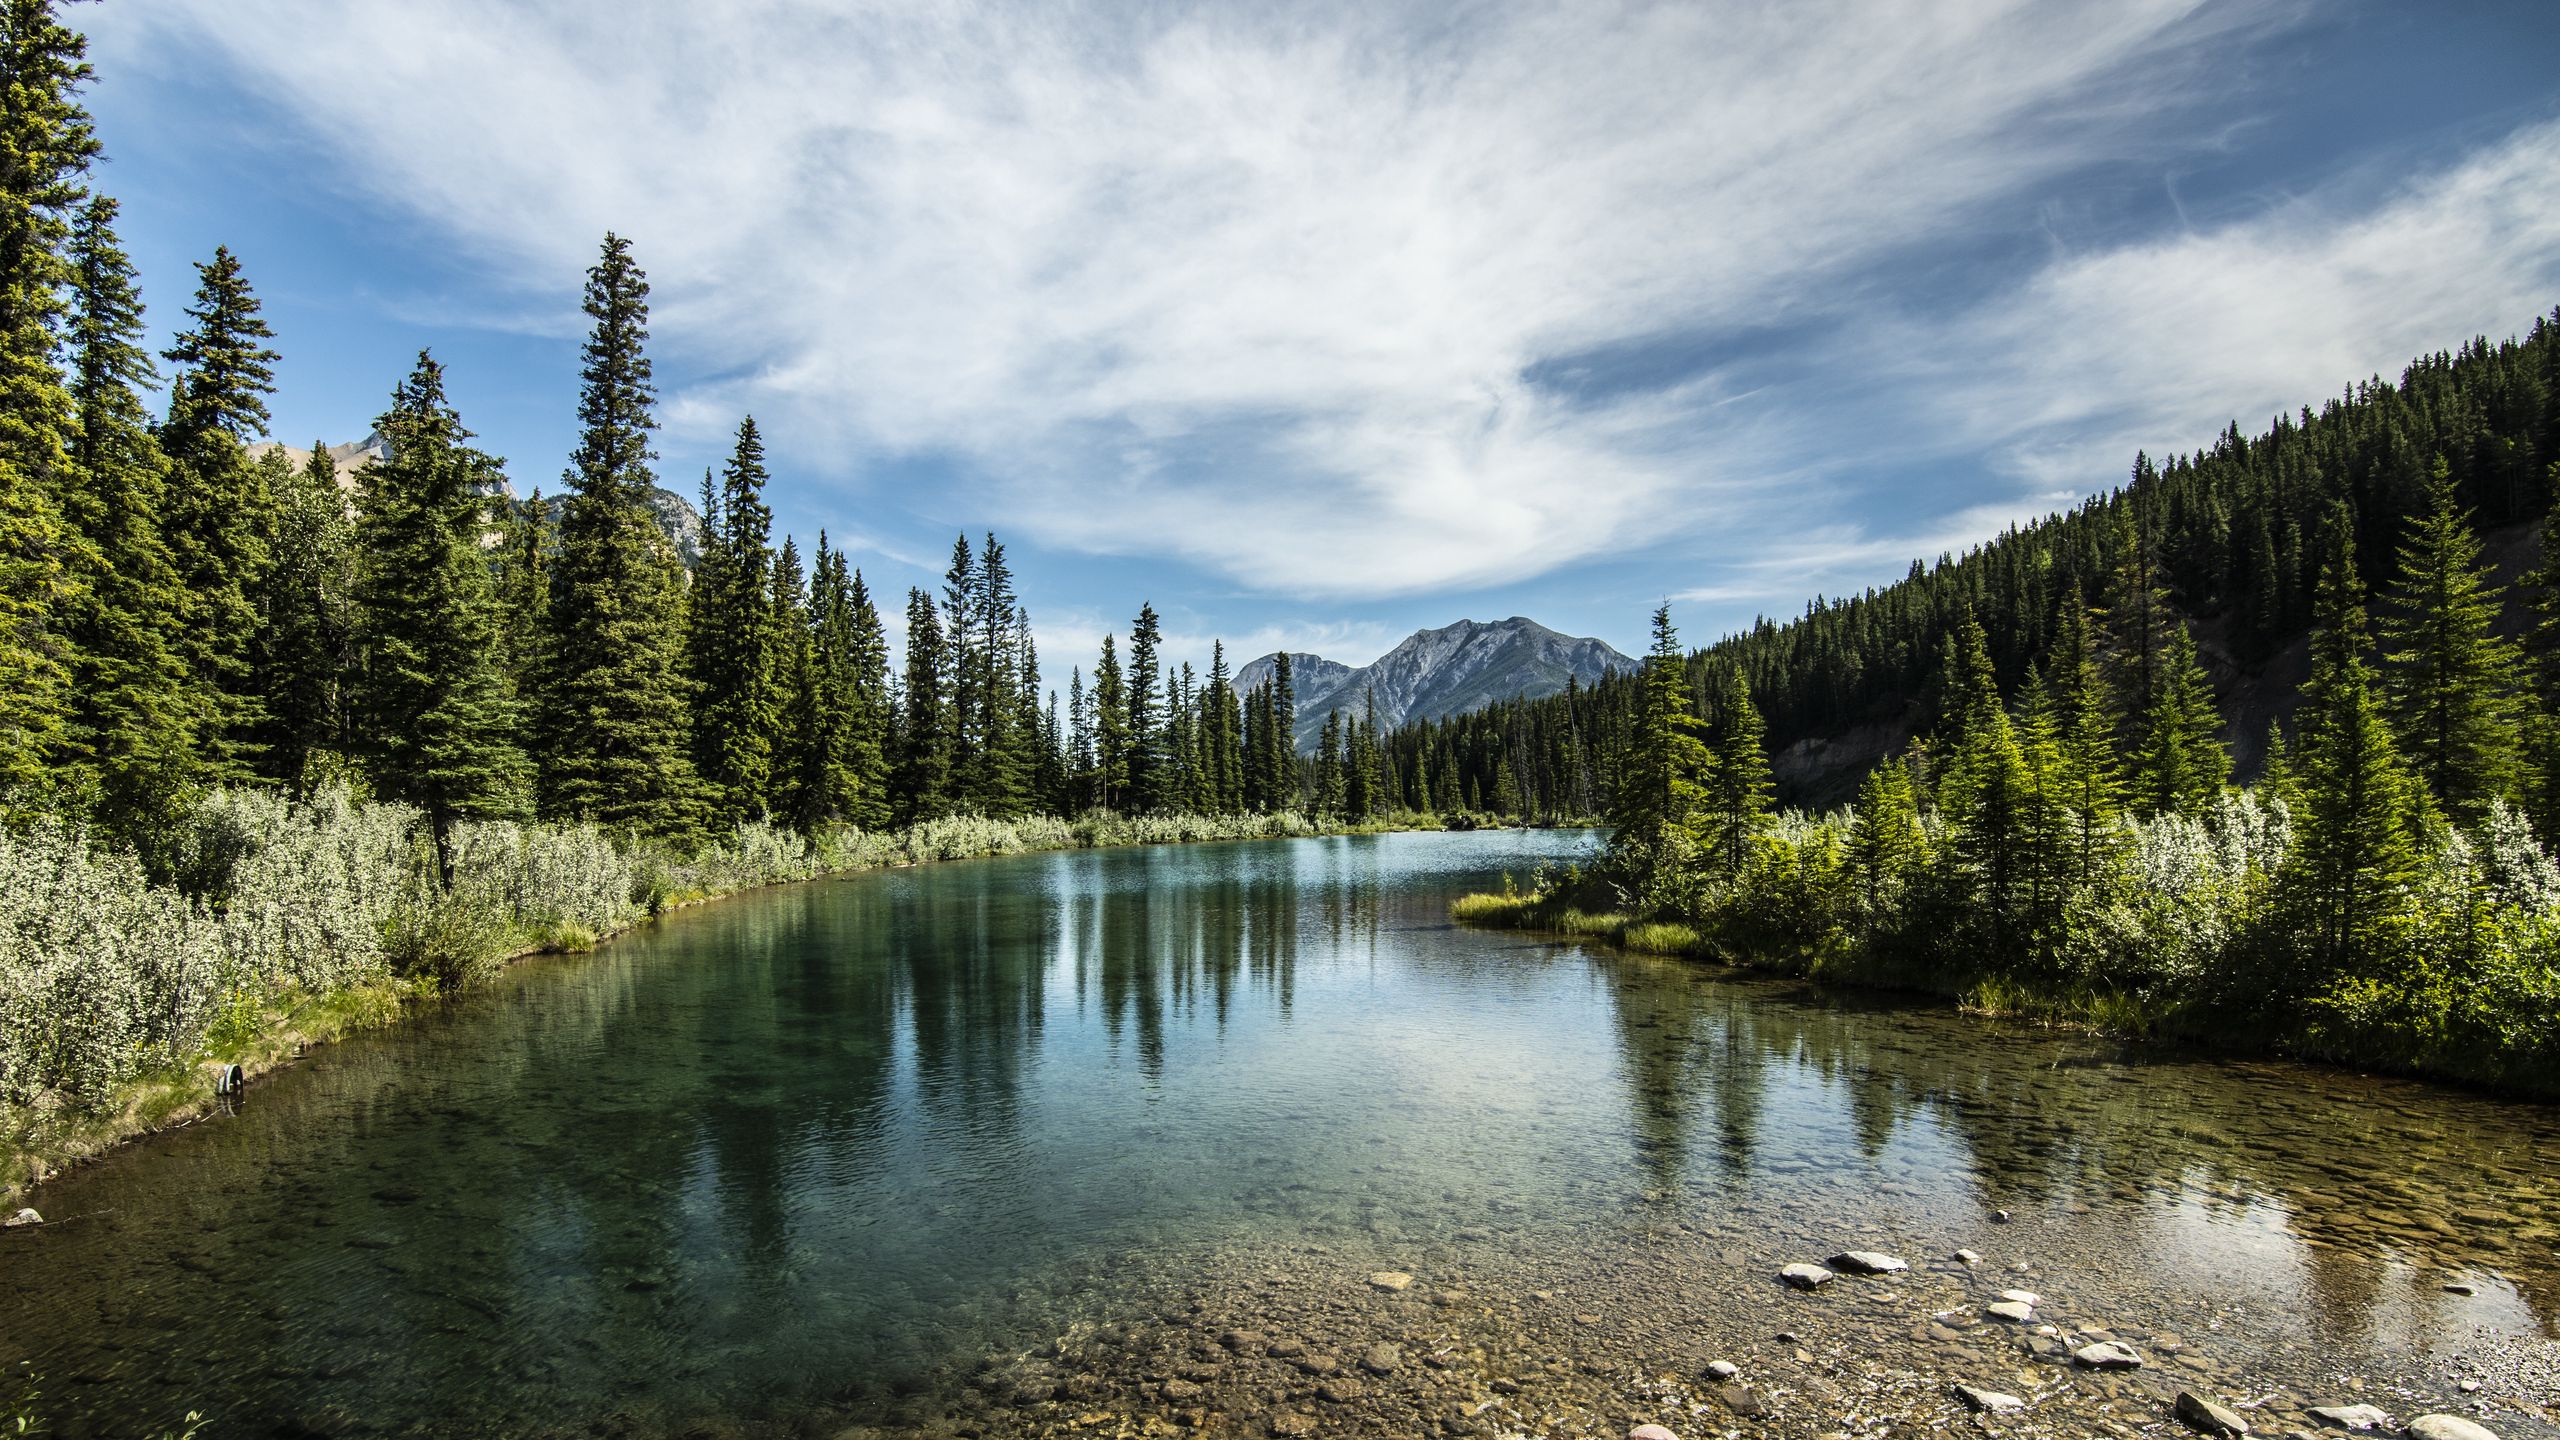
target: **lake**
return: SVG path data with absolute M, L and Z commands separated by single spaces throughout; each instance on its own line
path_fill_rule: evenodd
M 753 894 L 681 912 L 582 956 L 538 959 L 412 1023 L 335 1046 L 253 1088 L 237 1112 L 132 1146 L 35 1194 L 50 1225 L 0 1236 L 0 1361 L 33 1370 L 59 1435 L 152 1434 L 194 1408 L 223 1435 L 578 1435 L 1620 1433 L 1630 1422 L 1823 1434 L 1950 1421 L 1959 1381 L 2015 1395 L 2066 1430 L 2154 1427 L 2178 1388 L 2208 1390 L 2281 1434 L 2315 1405 L 2374 1403 L 2397 1418 L 2454 1409 L 2511 1437 L 2560 1433 L 2560 1110 L 2279 1063 L 2214 1061 L 1447 922 L 1449 898 L 1590 850 L 1586 834 L 1490 831 L 1036 854 L 869 874 Z M 1890 1251 L 1913 1268 L 1795 1294 L 1775 1272 L 1852 1247 Z M 2127 1374 L 2075 1367 L 2068 1352 L 2112 1336 L 2146 1357 Z M 2029 1324 L 1984 1315 L 2004 1289 L 2036 1295 Z

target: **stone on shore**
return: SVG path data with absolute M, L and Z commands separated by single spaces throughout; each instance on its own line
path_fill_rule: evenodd
M 1827 1264 L 1835 1271 L 1867 1275 L 1877 1275 L 1901 1272 L 1908 1269 L 1907 1261 L 1882 1252 L 1866 1251 L 1848 1251 L 1831 1257 Z
M 1675 1432 L 1661 1425 L 1648 1423 L 1637 1426 L 1629 1430 L 1627 1440 L 1678 1440 Z
M 2210 1399 L 2189 1390 L 2181 1390 L 2175 1398 L 2174 1413 L 2178 1419 L 2199 1432 L 2225 1440 L 2234 1440 L 2249 1433 L 2248 1423 L 2235 1412 Z
M 1799 1290 L 1812 1291 L 1836 1278 L 1834 1272 L 1822 1266 L 1805 1263 L 1796 1263 L 1785 1266 L 1779 1277 L 1789 1285 Z
M 1387 1271 L 1372 1273 L 1368 1278 L 1369 1285 L 1379 1290 L 1389 1292 L 1400 1292 L 1408 1288 L 1413 1282 L 1414 1277 L 1407 1272 Z
M 17 1228 L 40 1225 L 44 1223 L 43 1217 L 33 1208 L 22 1208 L 0 1223 L 0 1228 Z
M 2007 1413 L 2022 1410 L 2025 1406 L 2025 1400 L 2015 1396 L 1972 1386 L 1960 1384 L 1954 1387 L 1956 1395 L 1969 1409 L 1978 1413 Z
M 2409 1422 L 2406 1433 L 2410 1440 L 2498 1440 L 2494 1432 L 2470 1419 L 2448 1414 L 2430 1414 Z
M 2391 1422 L 2388 1414 L 2374 1405 L 2361 1403 L 2347 1406 L 2312 1406 L 2308 1413 L 2316 1420 L 2326 1426 L 2354 1431 L 2369 1431 L 2386 1426 Z
M 1958 1249 L 1953 1254 L 1953 1259 L 1967 1266 L 1974 1266 L 1980 1264 L 1984 1258 L 1977 1252 L 1970 1249 Z
M 1359 1365 L 1371 1374 L 1382 1377 L 1394 1374 L 1402 1365 L 1402 1356 L 1397 1347 L 1391 1344 L 1380 1343 L 1371 1346 L 1360 1358 Z
M 2073 1352 L 2073 1360 L 2082 1367 L 2101 1370 L 2138 1369 L 2144 1364 L 2143 1357 L 2130 1346 L 2120 1341 L 2109 1340 L 2090 1344 Z M 2436 1440 L 2457 1440 L 2457 1437 L 2446 1436 Z
M 1720 1383 L 1732 1381 L 1739 1373 L 1739 1365 L 1727 1360 L 1718 1360 L 1709 1363 L 1705 1368 L 1705 1373 L 1714 1380 Z
M 1985 1312 L 1990 1318 L 2014 1324 L 2028 1324 L 2034 1320 L 2034 1310 L 2032 1304 L 2008 1300 L 2003 1300 L 1987 1306 Z

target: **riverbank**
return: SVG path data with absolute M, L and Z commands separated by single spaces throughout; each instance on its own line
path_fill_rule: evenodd
M 1046 851 L 1438 829 L 1437 817 L 1412 815 L 1346 825 L 1283 814 L 1034 817 L 1000 821 L 958 816 L 885 833 L 838 831 L 806 842 L 794 855 L 778 852 L 780 833 L 753 826 L 735 842 L 678 861 L 638 846 L 614 851 L 588 831 L 577 877 L 458 887 L 424 905 L 354 906 L 321 922 L 268 898 L 247 905 L 254 934 L 304 945 L 315 928 L 377 929 L 372 962 L 278 967 L 265 973 L 329 975 L 335 983 L 236 984 L 178 1053 L 78 1095 L 53 1094 L 0 1109 L 0 1207 L 11 1210 L 47 1179 L 141 1137 L 195 1123 L 228 1103 L 216 1088 L 231 1066 L 249 1083 L 349 1035 L 398 1023 L 420 1006 L 485 980 L 509 963 L 534 955 L 581 952 L 675 911 L 779 885 L 914 865 Z M 294 892 L 368 888 L 336 873 L 327 885 L 311 884 L 310 854 L 362 851 L 341 832 L 298 848 L 292 881 L 269 887 Z M 465 838 L 465 864 L 512 845 L 520 858 L 543 840 L 531 827 L 491 826 Z M 268 812 L 243 829 L 263 830 L 262 845 L 229 840 L 248 858 L 290 847 L 293 822 Z M 66 890 L 98 889 L 125 900 L 158 898 L 134 876 L 110 870 L 108 881 Z M 381 837 L 408 827 L 362 823 L 364 806 L 339 812 L 337 830 Z M 586 904 L 529 902 L 537 889 L 555 897 L 574 888 L 587 890 Z M 44 1015 L 41 1003 L 2 1008 L 15 1015 Z M 331 937 L 329 949 L 358 948 L 342 933 Z M 52 1000 L 43 987 L 21 984 L 14 989 Z M 72 857 L 50 856 L 57 875 Z M 213 927 L 243 918 L 228 912 Z
M 2535 1038 L 2509 1038 L 2509 1045 L 2455 1045 L 2411 1021 L 2395 1028 L 2370 1018 L 2361 1025 L 2307 1025 L 2286 1031 L 2247 1011 L 2225 1006 L 2208 985 L 2180 995 L 2154 985 L 2044 984 L 2019 976 L 1919 969 L 1852 945 L 1839 935 L 1793 935 L 1765 914 L 1751 922 L 1757 945 L 1732 945 L 1708 925 L 1587 908 L 1572 894 L 1506 894 L 1464 894 L 1449 905 L 1449 917 L 1467 925 L 1607 943 L 1639 956 L 1677 958 L 1826 984 L 1944 1000 L 1969 1015 L 2030 1022 L 2122 1040 L 2168 1040 L 2225 1056 L 2269 1056 L 2465 1086 L 2509 1099 L 2560 1103 L 2560 1060 Z M 2359 981 L 2356 997 L 2315 997 L 2306 1015 L 2336 1015 L 2357 998 L 2376 1011 L 2374 981 Z

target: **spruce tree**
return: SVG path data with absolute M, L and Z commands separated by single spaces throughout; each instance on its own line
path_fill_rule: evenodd
M 698 565 L 692 589 L 696 681 L 693 760 L 723 828 L 733 828 L 775 806 L 775 751 L 785 699 L 782 672 L 787 623 L 779 613 L 776 562 L 770 544 L 771 512 L 762 495 L 769 478 L 759 431 L 751 416 L 742 419 L 717 492 L 716 545 L 708 543 L 714 527 L 706 522 L 705 563 Z
M 309 461 L 293 467 L 280 446 L 259 456 L 263 487 L 277 502 L 269 562 L 255 591 L 261 621 L 250 659 L 259 722 L 252 734 L 260 774 L 299 792 L 315 781 L 314 761 L 344 748 L 348 726 L 341 692 L 349 663 L 356 564 L 354 531 L 335 465 L 325 444 L 315 440 Z
M 262 619 L 257 601 L 269 562 L 276 512 L 266 473 L 248 460 L 243 445 L 263 433 L 270 416 L 264 398 L 274 391 L 272 333 L 235 256 L 219 247 L 211 261 L 198 265 L 199 285 L 186 330 L 162 356 L 175 366 L 160 442 L 172 465 L 165 516 L 172 549 L 190 597 L 180 650 L 190 667 L 196 697 L 204 709 L 199 731 L 201 751 L 214 778 L 239 782 L 255 773 L 255 735 L 263 720 L 251 663 Z
M 944 688 L 947 671 L 942 620 L 931 598 L 919 589 L 909 589 L 900 754 L 896 780 L 897 821 L 909 824 L 950 814 L 953 751 L 950 733 L 950 706 Z
M 75 661 L 65 630 L 80 579 L 100 563 L 80 529 L 64 519 L 74 403 L 56 360 L 66 295 L 77 282 L 68 254 L 72 219 L 85 196 L 83 180 L 99 148 L 77 93 L 90 77 L 82 38 L 56 22 L 48 0 L 7 0 L 0 4 L 0 196 L 0 813 L 31 803 L 53 779 L 49 766 L 83 738 L 66 732 L 67 692 Z
M 1120 810 L 1132 804 L 1129 793 L 1131 737 L 1127 692 L 1115 637 L 1105 634 L 1091 694 L 1094 741 L 1094 803 L 1105 810 Z
M 549 593 L 549 562 L 554 543 L 550 504 L 537 488 L 526 500 L 508 508 L 500 559 L 501 640 L 505 664 L 520 696 L 532 696 L 536 690 Z
M 1901 760 L 1889 758 L 1872 769 L 1862 783 L 1853 808 L 1846 857 L 1862 912 L 1870 925 L 1893 912 L 1909 876 L 1926 862 L 1925 841 L 1907 767 Z
M 1701 816 L 1710 802 L 1708 787 L 1716 767 L 1689 683 L 1688 669 L 1666 602 L 1652 616 L 1652 642 L 1641 673 L 1640 709 L 1632 727 L 1628 760 L 1609 818 L 1615 830 L 1610 843 L 1613 860 L 1630 869 L 1630 879 L 1639 891 L 1653 892 L 1700 849 Z
M 2493 800 L 2516 797 L 2523 788 L 2522 658 L 2515 644 L 2494 633 L 2501 598 L 2459 501 L 2445 461 L 2435 461 L 2425 513 L 2414 520 L 2399 553 L 2397 578 L 2382 623 L 2384 674 L 2398 746 L 2410 770 L 2458 821 L 2473 822 L 2485 816 Z
M 2285 980 L 2295 994 L 2309 993 L 2339 974 L 2352 972 L 2389 946 L 2391 929 L 2407 906 L 2408 888 L 2417 869 L 2423 803 L 2399 756 L 2367 656 L 2369 636 L 2349 525 L 2333 525 L 2335 552 L 2320 581 L 2310 677 L 2303 689 L 2284 797 L 2292 808 L 2296 837 L 2278 881 L 2278 899 L 2294 916 L 2302 969 Z
M 2060 795 L 2073 817 L 2074 874 L 2084 880 L 2097 875 L 2113 847 L 2122 805 L 2123 784 L 2116 746 L 2121 727 L 2114 714 L 2093 638 L 2090 615 L 2075 586 L 2064 603 L 2047 683 L 2053 691 L 2058 750 Z
M 1161 636 L 1159 617 L 1150 604 L 1143 604 L 1131 631 L 1126 689 L 1129 742 L 1127 769 L 1130 809 L 1144 813 L 1167 809 L 1166 781 L 1167 753 L 1160 706 L 1161 690 L 1159 651 Z
M 1948 752 L 1937 787 L 1939 809 L 1947 824 L 1946 856 L 1965 902 L 1964 923 L 1979 930 L 1981 957 L 1997 969 L 2016 965 L 2035 937 L 2039 888 L 2047 863 L 2037 843 L 2044 835 L 2036 776 L 1998 692 L 1986 636 L 1978 620 L 1968 617 L 1958 633 L 1945 688 L 1950 700 L 1950 726 L 1944 736 Z
M 84 207 L 70 249 L 76 276 L 67 342 L 75 422 L 68 515 L 87 542 L 69 634 L 73 654 L 71 727 L 98 816 L 112 835 L 138 842 L 166 832 L 194 772 L 194 709 L 187 695 L 188 672 L 171 645 L 187 600 L 160 524 L 168 465 L 151 433 L 140 393 L 154 382 L 153 363 L 141 344 L 144 322 L 133 270 L 115 235 L 116 201 L 100 197 Z
M 582 353 L 581 438 L 564 479 L 567 490 L 553 564 L 535 729 L 544 813 L 681 838 L 699 833 L 699 787 L 687 753 L 690 725 L 683 694 L 680 562 L 650 510 L 655 391 L 646 351 L 649 288 L 624 239 L 609 233 L 587 280 L 584 309 L 594 324 Z
M 2137 806 L 2146 814 L 2196 814 L 2210 807 L 2229 778 L 2229 753 L 2220 737 L 2222 722 L 2187 625 L 2171 620 L 2168 643 L 2159 661 L 2159 681 L 2153 702 L 2139 727 L 2143 745 L 2134 760 L 2134 789 Z
M 2527 637 L 2531 702 L 2526 721 L 2528 812 L 2537 836 L 2560 837 L 2560 460 L 2548 466 L 2545 489 L 2554 497 L 2540 528 L 2540 559 L 2525 577 L 2535 618 Z
M 454 874 L 454 828 L 461 820 L 517 816 L 527 809 L 531 767 L 517 742 L 522 720 L 496 643 L 501 615 L 483 543 L 491 522 L 486 483 L 497 463 L 465 445 L 470 435 L 447 400 L 441 367 L 424 351 L 376 427 L 389 442 L 389 457 L 369 467 L 358 515 L 361 560 L 356 634 L 355 709 L 363 719 L 368 769 L 378 795 L 418 806 L 431 832 L 439 873 L 448 886 Z
M 833 588 L 849 629 L 848 664 L 840 682 L 850 686 L 844 771 L 853 791 L 843 817 L 865 830 L 885 829 L 892 821 L 889 766 L 894 699 L 889 686 L 887 634 L 860 570 L 849 571 L 843 550 L 833 556 Z
M 1724 661 L 1714 666 L 1712 715 L 1703 738 L 1717 762 L 1708 782 L 1705 831 L 1710 862 L 1725 875 L 1739 875 L 1750 857 L 1753 839 L 1766 827 L 1773 780 L 1765 746 L 1765 728 L 1739 666 Z

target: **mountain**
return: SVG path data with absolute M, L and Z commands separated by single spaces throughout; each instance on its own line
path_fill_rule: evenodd
M 1636 669 L 1638 663 L 1598 639 L 1567 636 L 1517 615 L 1501 622 L 1461 621 L 1443 628 L 1420 630 L 1369 665 L 1357 668 L 1312 654 L 1289 653 L 1298 718 L 1296 740 L 1301 751 L 1314 748 L 1329 712 L 1339 709 L 1347 719 L 1362 715 L 1373 699 L 1382 729 L 1469 712 L 1500 700 L 1561 693 L 1570 679 L 1587 686 L 1611 673 Z M 1268 683 L 1276 667 L 1277 654 L 1253 659 L 1238 672 L 1235 685 L 1241 694 Z
M 692 503 L 675 491 L 658 486 L 650 492 L 649 503 L 654 519 L 668 536 L 684 566 L 689 570 L 699 561 L 702 539 L 702 520 Z M 388 441 L 376 430 L 357 442 L 326 446 L 336 466 L 339 486 L 352 496 L 363 468 L 388 456 Z M 297 469 L 308 464 L 312 453 L 310 449 L 271 442 L 256 442 L 245 448 L 252 461 L 268 449 L 280 449 Z M 518 499 L 512 481 L 501 481 L 496 489 L 510 502 Z

